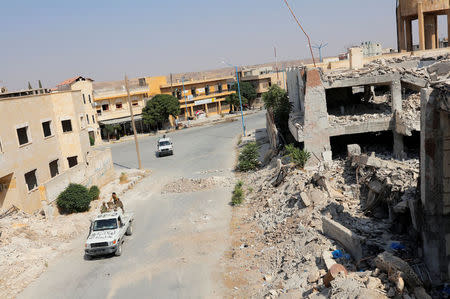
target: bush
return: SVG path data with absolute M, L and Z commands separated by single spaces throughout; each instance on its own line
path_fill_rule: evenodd
M 305 150 L 301 150 L 293 145 L 294 144 L 290 144 L 285 147 L 285 149 L 287 154 L 291 159 L 294 164 L 299 167 L 302 168 L 304 167 L 307 161 L 310 157 L 310 153 Z
M 59 210 L 63 213 L 68 213 L 68 214 L 72 213 L 88 211 L 90 206 L 91 197 L 87 188 L 81 185 L 77 184 L 71 184 L 57 197 L 57 203 Z
M 240 154 L 238 160 L 237 170 L 242 171 L 248 171 L 257 169 L 259 165 L 259 161 L 258 159 L 259 155 L 258 150 L 258 146 L 256 142 L 251 142 L 247 144 L 246 144 Z
M 242 203 L 244 199 L 244 192 L 242 188 L 243 184 L 243 182 L 242 181 L 238 181 L 236 184 L 234 189 L 232 193 L 232 205 L 234 206 L 238 205 Z
M 90 143 L 90 145 L 93 146 L 95 145 L 95 139 L 91 136 L 89 137 Z
M 97 200 L 99 198 L 100 192 L 99 188 L 95 185 L 94 185 L 90 187 L 89 191 L 89 195 L 92 201 L 93 200 Z

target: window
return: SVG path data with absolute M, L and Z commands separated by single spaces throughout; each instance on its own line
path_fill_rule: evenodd
M 108 111 L 109 109 L 109 105 L 108 104 L 104 104 L 101 106 L 103 111 Z
M 49 164 L 50 173 L 52 178 L 59 174 L 59 167 L 58 162 L 59 160 L 58 159 L 51 161 Z
M 91 99 L 91 95 L 90 94 L 88 95 L 89 103 L 92 103 Z
M 174 91 L 172 91 L 172 96 L 176 97 L 176 92 Z
M 99 115 L 103 114 L 101 112 L 102 110 L 101 109 L 97 109 L 96 111 L 98 115 Z
M 92 123 L 96 124 L 95 123 L 95 117 L 96 116 L 92 115 Z
M 218 84 L 217 89 L 217 90 L 220 94 L 222 91 L 222 84 Z
M 210 91 L 209 85 L 206 85 L 205 88 L 205 95 L 209 95 Z
M 145 86 L 145 78 L 140 78 L 138 79 L 139 81 L 139 86 Z
M 85 124 L 84 123 L 84 116 L 80 116 L 80 124 L 81 128 L 83 128 Z
M 46 122 L 42 122 L 42 126 L 44 135 L 44 137 L 47 137 L 52 136 L 51 127 L 51 121 L 44 121 Z
M 193 88 L 191 88 L 191 93 L 194 98 L 196 95 L 196 90 L 193 86 Z
M 19 141 L 19 145 L 23 145 L 28 143 L 30 142 L 29 139 L 30 139 L 28 134 L 29 132 L 28 126 L 23 126 L 25 127 L 17 128 L 17 130 L 16 128 Z
M 86 114 L 87 125 L 88 124 L 90 124 L 90 120 L 88 114 Z
M 77 157 L 78 156 L 71 156 L 73 157 L 68 157 L 67 160 L 68 160 L 69 168 L 71 168 L 77 165 L 78 164 Z
M 270 82 L 268 82 L 268 86 L 271 87 L 272 85 L 272 83 Z
M 3 150 L 1 140 L 0 141 L 0 153 L 3 153 Z
M 180 98 L 182 97 L 181 90 L 177 90 L 176 92 L 176 96 L 178 99 L 182 99 Z
M 120 102 L 121 103 L 116 103 L 116 109 L 122 109 L 122 103 Z
M 138 101 L 133 101 L 132 104 L 132 106 L 139 106 L 139 105 Z
M 69 120 L 63 120 L 61 121 L 63 132 L 71 132 L 72 130 L 72 126 L 70 118 Z
M 25 173 L 25 175 L 24 175 L 26 183 L 28 187 L 29 192 L 30 191 L 34 189 L 38 186 L 37 182 L 36 173 L 36 169 L 33 170 L 29 172 Z
M 83 99 L 83 103 L 86 104 L 85 94 L 82 94 Z

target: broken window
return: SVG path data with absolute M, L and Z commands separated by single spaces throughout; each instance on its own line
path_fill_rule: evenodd
M 122 109 L 122 103 L 120 102 L 121 103 L 116 103 L 116 109 Z
M 51 125 L 51 121 L 44 121 L 46 122 L 42 122 L 42 126 L 44 135 L 44 137 L 47 137 L 52 136 Z
M 63 120 L 61 121 L 63 132 L 72 132 L 72 126 L 70 118 L 69 120 Z
M 83 99 L 83 103 L 86 104 L 85 96 L 86 95 L 82 94 Z
M 25 175 L 24 175 L 26 183 L 28 187 L 29 192 L 30 191 L 34 189 L 38 186 L 36 174 L 36 169 L 33 170 L 29 172 L 25 173 Z
M 28 132 L 29 131 L 28 126 L 23 126 L 25 127 L 17 128 L 17 133 L 19 141 L 19 145 L 23 145 L 29 143 L 29 139 Z
M 107 104 L 103 104 L 102 107 L 103 112 L 104 111 L 108 111 L 109 109 L 109 105 Z
M 58 159 L 51 161 L 49 164 L 50 174 L 52 178 L 59 174 L 59 167 L 58 162 L 59 160 Z
M 68 160 L 69 168 L 71 168 L 77 165 L 78 164 L 77 157 L 78 156 L 71 156 L 73 157 L 68 157 L 67 160 Z

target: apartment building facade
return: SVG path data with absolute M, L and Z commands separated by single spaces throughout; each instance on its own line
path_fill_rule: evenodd
M 261 99 L 263 93 L 267 92 L 272 85 L 274 84 L 286 90 L 286 71 L 277 71 L 270 67 L 263 67 L 265 68 L 248 69 L 241 71 L 242 75 L 239 79 L 243 82 L 248 82 L 252 84 L 255 89 L 257 93 L 257 98 Z
M 13 205 L 27 212 L 32 212 L 42 207 L 42 202 L 45 198 L 45 189 L 41 187 L 46 182 L 72 167 L 85 162 L 86 156 L 90 149 L 89 139 L 86 127 L 82 117 L 85 113 L 83 106 L 81 91 L 64 91 L 51 93 L 45 89 L 21 92 L 19 96 L 15 93 L 4 93 L 0 99 L 0 110 L 4 116 L 0 118 L 0 209 L 7 209 Z
M 93 141 L 93 144 L 97 145 L 101 143 L 101 137 L 95 105 L 93 94 L 93 80 L 82 76 L 76 76 L 76 77 L 66 80 L 57 85 L 57 91 L 77 90 L 81 91 L 84 113 L 82 121 L 85 125 L 89 135 L 89 139 Z
M 179 99 L 181 111 L 180 118 L 194 117 L 197 112 L 202 111 L 207 115 L 227 113 L 230 111 L 230 105 L 225 103 L 225 97 L 236 92 L 230 88 L 235 82 L 234 77 L 230 76 L 228 77 L 216 78 L 212 78 L 200 80 L 180 81 L 160 85 L 160 90 L 162 94 L 170 94 Z

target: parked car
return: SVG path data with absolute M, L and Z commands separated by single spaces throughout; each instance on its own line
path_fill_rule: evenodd
M 170 138 L 164 135 L 163 137 L 158 140 L 157 147 L 157 156 L 159 157 L 169 155 L 173 155 L 173 144 Z

